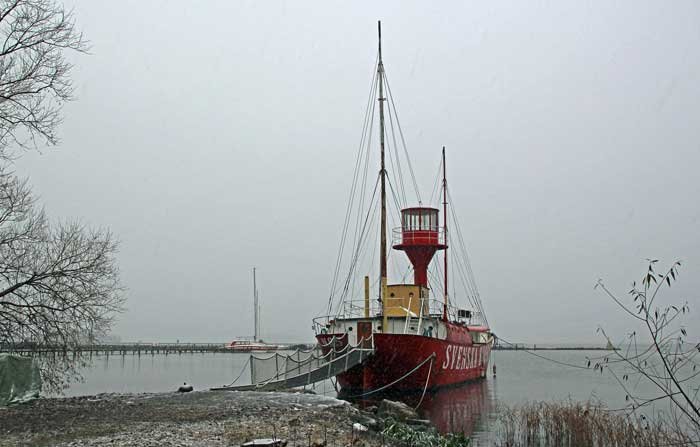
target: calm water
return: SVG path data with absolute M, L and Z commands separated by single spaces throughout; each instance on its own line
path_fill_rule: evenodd
M 510 405 L 534 401 L 576 401 L 599 400 L 614 409 L 625 405 L 624 393 L 609 374 L 601 374 L 590 369 L 574 369 L 537 358 L 523 351 L 496 351 L 491 355 L 497 366 L 497 377 L 466 385 L 427 395 L 421 406 L 421 411 L 442 431 L 464 431 L 478 439 L 487 433 L 499 403 Z M 185 381 L 200 390 L 231 383 L 245 367 L 248 354 L 210 354 L 97 356 L 91 367 L 83 371 L 85 382 L 74 385 L 65 392 L 67 396 L 89 395 L 104 392 L 171 392 Z M 537 353 L 561 362 L 586 366 L 586 356 L 597 357 L 606 354 L 602 351 L 537 351 Z M 320 394 L 336 395 L 332 385 L 327 382 L 316 385 L 315 391 Z M 249 383 L 249 374 L 246 370 L 237 384 Z

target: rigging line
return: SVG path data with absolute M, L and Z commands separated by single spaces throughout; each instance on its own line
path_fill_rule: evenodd
M 361 276 L 359 272 L 360 266 L 366 265 L 364 262 L 368 252 L 372 255 L 369 260 L 369 265 L 373 265 L 376 253 L 376 250 L 369 250 L 370 247 L 375 247 L 378 233 L 377 228 L 377 208 L 372 202 L 371 207 L 372 213 L 369 220 L 367 228 L 364 232 L 365 235 L 372 235 L 368 238 L 366 238 L 359 250 L 353 272 L 351 272 L 351 277 L 350 282 L 353 286 L 351 294 L 351 300 L 354 295 L 354 285 L 359 282 L 358 279 L 358 275 Z M 343 299 L 347 299 L 347 291 L 343 295 Z
M 433 204 L 433 198 L 437 192 L 439 187 L 440 179 L 442 171 L 442 158 L 440 158 L 440 160 L 437 173 L 436 172 L 435 180 L 431 194 L 428 204 Z M 437 195 L 437 199 L 441 198 L 441 193 Z
M 393 108 L 396 121 L 406 158 L 413 184 L 419 203 L 422 202 L 411 161 L 408 152 L 401 126 L 400 125 L 399 119 L 393 95 L 390 88 L 386 72 L 384 72 L 384 79 L 386 82 L 387 92 L 390 99 L 391 108 Z
M 354 169 L 352 186 L 350 194 L 350 202 L 346 214 L 343 230 L 343 236 L 341 240 L 341 246 L 339 252 L 339 258 L 336 264 L 336 270 L 334 274 L 334 284 L 336 283 L 339 271 L 347 235 L 347 231 L 352 213 L 352 210 L 356 195 L 358 185 L 357 183 L 359 176 L 363 150 L 367 136 L 368 125 L 371 131 L 371 124 L 373 116 L 374 104 L 373 98 L 376 84 L 376 66 L 378 62 L 378 54 L 375 63 L 370 91 L 368 98 L 367 105 L 363 122 L 363 126 L 360 143 L 358 146 L 358 150 L 356 164 Z M 335 290 L 335 285 L 331 288 Z M 363 178 L 363 183 L 366 181 Z M 365 175 L 366 177 L 366 168 Z
M 358 243 L 355 248 L 355 253 L 352 259 L 351 258 L 350 269 L 342 292 L 346 292 L 348 288 L 348 284 L 351 279 L 354 268 L 361 245 L 362 244 Z M 360 242 L 366 228 L 367 222 L 370 216 L 370 212 L 377 209 L 370 205 L 365 220 L 360 237 Z M 371 201 L 373 204 L 377 189 L 379 182 L 379 177 L 378 175 L 375 185 L 374 190 Z
M 462 261 L 466 264 L 466 269 L 469 281 L 473 288 L 475 294 L 474 298 L 482 315 L 485 322 L 488 326 L 488 318 L 486 317 L 486 313 L 483 306 L 483 301 L 481 300 L 472 269 L 469 260 L 465 245 L 462 239 L 461 241 L 462 249 L 464 253 Z
M 391 112 L 391 108 L 387 108 L 391 132 L 391 135 L 393 143 L 393 147 L 395 155 L 397 162 L 397 166 L 400 179 L 400 186 L 403 199 L 403 203 L 405 207 L 407 202 L 403 178 L 403 171 L 401 167 L 400 159 L 398 151 L 398 146 L 396 142 L 396 133 L 394 128 L 393 117 Z
M 465 270 L 463 263 L 463 259 L 456 254 L 458 253 L 453 253 L 452 259 L 456 268 L 458 275 L 457 275 L 463 286 L 465 290 L 467 297 L 468 301 L 475 310 L 482 314 L 483 310 L 475 296 L 471 288 L 470 282 L 468 280 L 465 275 Z
M 371 152 L 373 128 L 374 116 L 375 116 L 374 112 L 376 107 L 376 101 L 373 100 L 372 105 L 371 117 L 366 145 L 362 183 L 362 188 L 360 194 L 360 198 L 357 209 L 357 220 L 355 226 L 355 233 L 353 245 L 359 247 L 363 242 L 360 238 L 361 219 L 364 212 L 364 209 L 367 198 L 367 192 L 369 167 L 369 163 Z M 352 282 L 352 294 L 354 294 L 355 286 L 355 282 Z M 373 92 L 373 98 L 376 91 L 376 84 L 375 86 L 375 92 Z M 373 206 L 371 202 L 369 206 Z
M 465 265 L 467 268 L 468 277 L 473 286 L 475 292 L 478 298 L 479 293 L 478 290 L 469 259 L 468 253 L 461 228 L 458 224 L 458 220 L 455 212 L 453 209 L 452 215 L 453 221 L 457 230 L 457 241 L 463 253 Z M 450 201 L 452 201 L 452 198 L 448 189 L 448 196 Z
M 349 284 L 359 283 L 358 279 L 361 275 L 360 270 L 364 264 L 366 265 L 368 253 L 371 261 L 375 258 L 375 250 L 371 250 L 370 247 L 375 245 L 376 241 L 376 230 L 378 227 L 377 207 L 376 206 L 372 208 L 372 212 L 367 227 L 364 232 L 365 235 L 371 235 L 370 237 L 365 236 L 365 243 L 360 247 L 356 258 L 352 267 L 352 271 L 350 274 Z M 342 300 L 348 300 L 348 290 L 346 289 L 343 293 Z M 373 242 L 370 246 L 369 242 Z M 352 301 L 352 296 L 350 298 Z
M 468 305 L 469 300 L 469 296 L 468 292 L 464 292 L 467 297 L 467 303 L 464 303 L 464 301 L 457 293 L 456 285 L 457 281 L 456 280 L 452 280 L 449 285 L 451 285 L 452 289 L 451 294 L 448 289 L 449 296 L 448 309 L 450 310 L 459 309 L 460 305 Z M 449 265 L 454 266 L 458 264 L 455 258 L 455 254 L 453 250 L 448 250 Z M 449 234 L 448 236 L 448 242 L 449 240 Z
M 368 114 L 365 119 L 360 149 L 358 149 L 359 165 L 361 168 L 361 177 L 358 177 L 358 185 L 355 191 L 357 195 L 359 189 L 359 197 L 357 207 L 357 213 L 354 236 L 353 247 L 357 242 L 357 233 L 360 226 L 362 216 L 364 209 L 364 205 L 367 195 L 368 166 L 373 132 L 373 127 L 376 105 L 377 80 L 378 76 L 376 72 L 377 65 L 376 64 L 368 99 Z
M 480 306 L 483 317 L 488 326 L 488 320 L 485 313 L 483 309 L 483 304 L 480 298 L 480 295 L 476 283 L 466 247 L 461 229 L 459 225 L 458 225 L 456 213 L 453 206 L 452 209 L 452 217 L 456 227 L 457 231 L 458 240 L 462 249 L 465 263 L 466 264 L 468 277 L 473 285 L 474 289 L 476 293 L 476 298 Z M 447 191 L 447 195 L 450 201 L 450 202 L 454 203 L 449 188 Z
M 356 274 L 359 274 L 358 270 L 359 266 L 368 264 L 362 264 L 363 260 L 366 259 L 367 253 L 371 253 L 372 259 L 374 259 L 375 252 L 374 248 L 378 246 L 379 226 L 378 204 L 380 199 L 378 197 L 369 204 L 373 207 L 371 216 L 366 229 L 364 231 L 364 239 L 360 257 L 357 263 L 358 267 L 355 268 Z M 374 265 L 372 264 L 366 269 L 373 270 Z
M 442 267 L 437 259 L 435 259 L 431 262 L 430 266 L 433 270 L 433 274 L 434 274 L 438 281 L 439 290 L 444 290 L 444 285 L 443 280 L 444 276 L 442 272 Z
M 405 283 L 407 277 L 411 270 L 411 266 L 408 266 L 405 273 L 401 276 L 401 283 Z
M 399 228 L 401 225 L 401 221 L 400 204 L 396 202 L 401 199 L 398 197 L 395 188 L 389 180 L 389 183 L 390 190 L 393 196 L 393 204 L 390 202 L 388 207 L 389 225 L 390 236 L 388 240 L 390 244 L 390 247 L 393 247 L 394 237 L 393 229 Z M 402 269 L 400 266 L 401 262 L 404 258 L 395 256 L 394 249 L 388 251 L 388 265 L 395 277 L 400 276 Z
M 467 281 L 463 272 L 461 265 L 460 266 L 459 274 L 458 276 L 462 287 L 464 288 L 467 299 L 467 301 L 471 307 L 476 312 L 481 316 L 482 309 L 479 304 L 475 297 L 470 293 L 468 288 Z M 454 258 L 457 260 L 460 258 L 456 257 Z M 458 261 L 455 261 L 456 264 Z
M 394 205 L 396 206 L 397 210 L 399 210 L 402 208 L 401 207 L 398 201 L 399 200 L 393 187 L 391 182 L 388 177 L 387 178 L 391 193 L 392 193 L 392 197 L 394 201 Z
M 463 271 L 461 269 L 461 265 L 458 261 L 460 260 L 451 249 L 448 254 L 450 257 L 450 264 L 452 267 L 451 272 L 457 271 L 459 280 L 464 289 L 464 293 L 466 296 L 467 304 L 471 306 L 474 309 L 478 310 L 478 306 L 473 301 L 469 293 L 469 288 L 466 284 Z M 448 309 L 453 315 L 455 309 L 459 309 L 459 305 L 457 291 L 457 280 L 451 282 L 452 286 L 452 294 L 448 303 Z M 444 284 L 442 283 L 443 273 L 441 262 L 436 262 L 434 265 L 437 277 L 440 278 L 440 290 L 444 289 Z M 448 245 L 452 245 L 451 244 L 448 240 Z
M 432 277 L 432 283 L 437 285 L 439 289 L 443 289 L 441 279 L 440 280 L 440 275 L 435 273 L 428 270 L 428 274 L 431 279 Z M 433 290 L 433 288 L 430 289 Z
M 403 173 L 402 169 L 399 155 L 395 139 L 393 127 L 393 121 L 390 113 L 386 114 L 389 118 L 391 132 L 391 136 L 393 141 L 391 147 L 394 151 L 394 157 L 396 161 L 396 173 L 394 173 L 395 177 L 398 175 L 398 180 L 396 180 L 397 188 L 400 192 L 399 196 L 402 200 L 402 205 L 405 206 L 407 202 L 404 184 Z M 393 170 L 393 164 L 392 167 Z
M 375 242 L 380 231 L 373 231 L 378 230 L 376 225 L 372 225 L 371 229 L 365 233 L 373 234 Z M 388 214 L 392 222 L 394 222 L 394 213 L 391 212 L 391 202 L 389 202 L 388 207 L 390 212 L 386 214 Z M 392 187 L 391 179 L 387 176 L 387 183 Z M 373 224 L 375 223 L 374 214 L 370 222 Z M 371 250 L 373 260 L 374 258 L 375 250 Z M 396 200 L 395 190 L 391 190 L 394 194 L 394 200 Z M 365 248 L 363 248 L 363 254 L 366 250 L 367 244 L 365 244 Z M 391 250 L 387 254 L 390 259 L 391 256 Z M 358 264 L 359 266 L 359 261 Z
M 352 255 L 348 261 L 347 271 L 342 284 L 335 292 L 339 297 L 338 303 L 340 304 L 347 296 L 349 292 L 349 288 L 351 284 L 354 286 L 353 282 L 352 282 L 356 275 L 357 266 L 364 255 L 366 244 L 364 242 L 359 245 L 353 247 Z M 367 224 L 368 228 L 371 227 L 376 214 L 374 207 L 372 207 L 367 210 L 369 214 L 368 216 L 369 220 Z M 364 234 L 367 234 L 366 229 Z
M 440 266 L 440 262 L 433 263 L 432 271 L 428 269 L 428 274 L 431 279 L 432 277 L 432 284 L 437 284 L 438 287 L 430 290 L 444 290 L 444 285 L 442 272 Z M 444 303 L 444 297 L 441 292 L 438 297 L 433 293 L 433 300 L 437 303 Z M 442 312 L 442 304 L 440 304 L 440 312 Z M 449 308 L 449 302 L 448 305 Z
M 362 171 L 361 189 L 357 209 L 353 247 L 362 242 L 358 240 L 358 239 L 367 195 L 369 164 L 372 142 L 372 137 L 374 128 L 373 126 L 375 114 L 376 104 L 375 98 L 377 89 L 377 84 L 375 81 L 374 87 L 371 93 L 371 102 L 372 102 L 370 114 L 369 126 L 366 132 L 366 138 L 365 143 L 366 145 L 364 157 L 364 168 Z M 375 75 L 375 80 L 378 78 Z
M 479 304 L 475 302 L 476 298 L 473 290 L 470 285 L 468 280 L 466 279 L 464 266 L 462 260 L 454 250 L 451 250 L 450 256 L 453 263 L 457 268 L 456 268 L 459 278 L 461 281 L 468 301 L 475 309 L 480 311 Z M 456 249 L 459 248 L 452 245 L 453 240 L 452 231 L 448 235 L 449 242 L 448 243 Z M 457 225 L 455 222 L 455 228 Z M 454 281 L 453 284 L 454 287 Z
M 362 171 L 361 189 L 357 203 L 356 219 L 354 235 L 352 247 L 355 254 L 362 242 L 360 232 L 365 203 L 367 195 L 367 181 L 368 167 L 370 152 L 375 107 L 376 103 L 372 100 L 372 105 L 370 115 L 370 120 L 368 125 L 368 129 L 365 140 L 366 146 L 364 153 L 364 168 Z M 376 91 L 376 87 L 371 94 L 372 99 L 373 98 Z M 344 285 L 343 289 L 345 294 L 347 291 L 347 285 Z
M 386 141 L 385 145 L 387 146 L 387 152 L 389 156 L 387 158 L 389 159 L 389 163 L 391 167 L 391 175 L 387 175 L 387 180 L 389 180 L 389 182 L 392 175 L 394 179 L 394 183 L 399 183 L 396 175 L 397 171 L 394 166 L 394 158 L 392 157 L 391 150 L 391 146 Z
M 337 307 L 339 309 L 347 299 L 350 285 L 353 284 L 356 278 L 358 266 L 365 255 L 366 254 L 368 245 L 366 243 L 359 246 L 358 247 L 355 255 L 352 260 L 347 278 L 339 301 Z M 368 217 L 369 226 L 363 230 L 363 234 L 367 234 L 369 228 L 373 227 L 372 222 L 374 222 L 376 217 L 376 211 L 377 207 L 371 206 L 367 212 L 371 211 L 371 213 Z
M 455 297 L 454 301 L 457 302 L 457 290 L 455 282 L 453 280 L 452 285 L 453 289 L 453 293 L 452 296 Z M 450 258 L 450 262 L 455 262 L 455 257 L 454 253 L 449 253 Z M 471 300 L 468 292 L 464 291 L 465 295 L 466 295 L 467 299 L 466 301 L 470 304 L 471 304 Z
M 407 261 L 406 257 L 402 256 L 397 257 L 398 255 L 398 251 L 391 249 L 388 254 L 389 258 L 388 261 L 390 261 L 393 269 L 396 276 L 400 275 L 401 267 L 398 266 L 401 264 L 406 265 Z M 389 215 L 391 227 L 392 229 L 401 228 L 401 208 L 392 209 L 391 202 L 390 205 L 390 211 Z M 392 231 L 392 238 L 389 240 L 393 242 L 393 229 Z M 390 183 L 390 188 L 394 188 L 393 187 Z M 394 200 L 395 204 L 396 206 L 396 200 Z
M 377 69 L 379 55 L 377 54 L 375 61 L 375 65 L 371 82 L 371 86 L 364 117 L 360 143 L 358 149 L 357 158 L 353 174 L 353 177 L 348 206 L 345 217 L 343 227 L 338 256 L 331 284 L 331 290 L 329 298 L 328 310 L 330 310 L 334 292 L 337 282 L 343 255 L 348 228 L 353 207 L 354 199 L 357 183 L 357 179 L 361 162 L 364 142 L 370 115 L 370 107 L 373 102 L 372 100 L 374 87 L 376 85 Z
M 481 312 L 481 310 L 477 303 L 475 302 L 475 298 L 470 294 L 468 284 L 467 286 L 468 281 L 467 281 L 463 270 L 463 266 L 459 257 L 455 256 L 454 255 L 453 260 L 457 267 L 458 276 L 462 284 L 465 289 L 468 301 L 472 307 Z

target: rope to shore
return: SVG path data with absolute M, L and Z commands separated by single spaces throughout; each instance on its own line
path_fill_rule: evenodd
M 367 396 L 384 390 L 398 383 L 408 377 L 430 360 L 432 366 L 432 361 L 436 356 L 435 352 L 420 363 L 413 369 L 396 380 L 379 388 L 363 393 L 357 395 L 349 396 L 349 398 L 355 398 Z
M 230 387 L 234 385 L 241 377 L 246 370 L 246 368 L 250 362 L 251 356 L 249 356 L 247 361 L 246 362 L 243 366 L 239 374 L 230 384 L 226 385 L 226 387 Z
M 431 361 L 429 365 L 428 376 L 427 374 L 426 380 L 422 394 L 420 399 L 417 405 L 415 406 L 414 411 L 418 410 L 418 409 L 422 403 L 428 387 L 430 376 L 431 376 L 432 368 L 434 357 L 431 357 Z
M 539 358 L 563 366 L 571 367 L 573 368 L 589 370 L 589 367 L 577 365 L 559 361 L 554 359 L 549 358 L 535 353 L 527 349 L 523 348 L 517 348 L 517 351 L 522 351 Z M 511 343 L 504 339 L 500 337 L 496 337 L 496 339 L 514 347 L 518 346 L 512 343 Z

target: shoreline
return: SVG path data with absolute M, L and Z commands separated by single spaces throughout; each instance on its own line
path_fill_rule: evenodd
M 24 404 L 8 407 L 0 407 L 0 446 L 60 446 L 64 447 L 109 445 L 114 446 L 231 446 L 261 438 L 278 438 L 288 440 L 290 445 L 326 446 L 330 447 L 352 445 L 376 446 L 393 444 L 380 433 L 382 424 L 375 415 L 358 409 L 345 401 L 309 393 L 289 392 L 194 391 L 189 393 L 101 394 L 90 396 L 62 398 L 41 398 Z

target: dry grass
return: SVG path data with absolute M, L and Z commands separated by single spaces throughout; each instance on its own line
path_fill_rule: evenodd
M 542 402 L 529 404 L 516 408 L 500 408 L 496 429 L 497 445 L 501 447 L 547 447 L 551 446 L 564 447 L 590 446 L 595 447 L 651 447 L 685 445 L 693 445 L 687 434 L 668 430 L 659 423 L 653 423 L 645 419 L 635 419 L 630 416 L 611 412 L 600 406 L 580 403 L 548 403 Z

